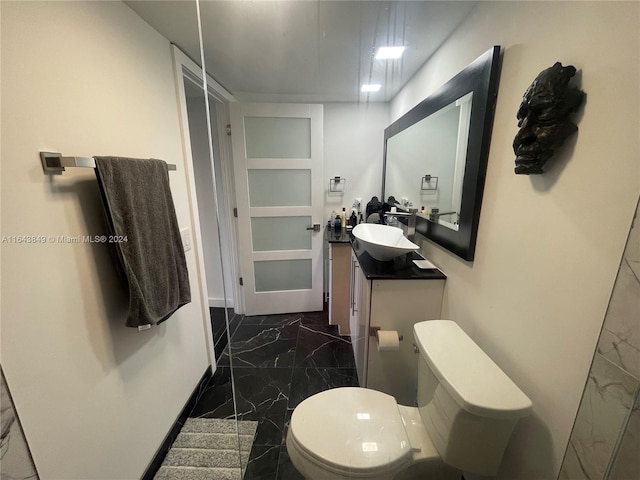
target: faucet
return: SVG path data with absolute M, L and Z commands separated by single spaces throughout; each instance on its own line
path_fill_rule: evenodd
M 384 215 L 386 217 L 407 217 L 408 220 L 407 225 L 407 230 L 406 235 L 407 239 L 413 242 L 415 239 L 415 230 L 416 220 L 418 209 L 408 209 L 408 211 L 385 212 Z
M 457 214 L 457 212 L 456 211 L 444 212 L 440 213 L 437 208 L 434 208 L 429 215 L 429 220 L 433 222 L 436 222 L 439 218 L 439 217 L 447 215 Z

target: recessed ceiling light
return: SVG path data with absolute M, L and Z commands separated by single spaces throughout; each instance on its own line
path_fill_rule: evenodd
M 362 93 L 363 92 L 376 92 L 380 90 L 381 86 L 381 84 L 363 84 L 361 88 Z
M 393 47 L 379 47 L 375 55 L 375 59 L 397 59 L 401 57 L 404 51 L 405 47 L 403 46 L 395 46 Z

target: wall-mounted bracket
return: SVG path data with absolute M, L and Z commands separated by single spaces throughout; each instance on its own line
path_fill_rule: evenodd
M 329 180 L 329 195 L 336 195 L 340 196 L 344 195 L 346 187 L 346 179 L 339 176 L 335 176 Z
M 427 175 L 423 176 L 421 180 L 421 186 L 420 190 L 423 191 L 436 191 L 437 189 L 438 181 L 438 177 L 437 176 L 433 176 L 427 174 Z

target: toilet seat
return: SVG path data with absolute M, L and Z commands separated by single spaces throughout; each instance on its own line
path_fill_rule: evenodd
M 322 392 L 306 399 L 297 406 L 293 413 L 289 429 L 288 445 L 295 449 L 302 457 L 325 470 L 348 477 L 368 477 L 383 476 L 400 470 L 412 462 L 412 449 L 395 398 L 379 391 L 354 387 L 343 387 Z

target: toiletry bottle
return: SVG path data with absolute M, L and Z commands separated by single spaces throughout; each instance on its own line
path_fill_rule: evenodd
M 342 226 L 341 220 L 341 216 L 340 214 L 336 214 L 334 222 L 334 229 L 336 230 L 340 230 Z
M 347 221 L 346 212 L 346 208 L 344 207 L 342 208 L 341 217 L 341 222 L 342 228 L 346 228 Z
M 351 215 L 349 219 L 349 224 L 350 222 L 351 227 L 355 227 L 357 225 L 358 221 L 355 210 L 356 209 L 352 210 Z

